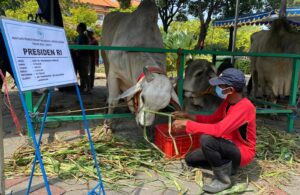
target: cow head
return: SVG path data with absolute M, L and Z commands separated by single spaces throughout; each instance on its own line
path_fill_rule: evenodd
M 192 60 L 187 62 L 187 67 L 185 70 L 185 74 L 184 83 L 183 87 L 185 92 L 185 96 L 189 97 L 193 96 L 197 96 L 201 94 L 207 90 L 210 86 L 209 82 L 208 81 L 209 79 L 216 76 L 216 72 L 215 68 L 212 63 L 211 63 L 206 60 L 199 59 L 197 60 Z
M 154 72 L 145 67 L 143 73 L 143 77 L 139 80 L 137 84 L 127 90 L 122 94 L 118 98 L 134 97 L 136 103 L 135 108 L 136 120 L 139 125 L 146 126 L 151 126 L 155 118 L 155 114 L 144 112 L 144 108 L 145 109 L 153 111 L 158 111 L 166 107 L 170 102 L 175 104 L 178 107 L 179 103 L 178 97 L 173 88 L 173 84 L 165 74 L 160 73 L 156 71 Z
M 216 76 L 216 72 L 215 68 L 212 63 L 205 60 L 195 60 L 187 62 L 187 67 L 185 71 L 184 86 L 184 110 L 189 111 L 210 111 L 215 109 L 222 101 L 220 98 L 214 95 L 214 88 L 211 87 L 209 83 L 209 79 Z

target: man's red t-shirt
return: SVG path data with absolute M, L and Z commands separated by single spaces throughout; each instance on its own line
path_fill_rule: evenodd
M 188 121 L 186 125 L 186 133 L 196 133 L 207 134 L 216 137 L 225 139 L 230 140 L 239 148 L 241 155 L 241 160 L 240 165 L 244 166 L 251 162 L 255 156 L 256 148 L 256 110 L 254 106 L 247 98 L 243 98 L 242 100 L 237 103 L 232 105 L 226 100 L 222 103 L 216 111 L 211 115 L 196 115 L 196 122 L 192 121 Z

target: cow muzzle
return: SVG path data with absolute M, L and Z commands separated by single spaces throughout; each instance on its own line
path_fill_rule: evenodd
M 155 115 L 151 113 L 143 111 L 141 111 L 137 113 L 136 116 L 136 121 L 139 125 L 143 127 L 146 126 L 146 127 L 150 126 L 154 123 L 155 117 Z

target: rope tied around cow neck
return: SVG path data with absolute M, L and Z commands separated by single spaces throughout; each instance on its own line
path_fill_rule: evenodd
M 168 117 L 168 133 L 170 137 L 172 140 L 174 146 L 175 152 L 175 156 L 170 157 L 173 158 L 179 155 L 178 146 L 177 148 L 176 140 L 172 134 L 172 117 L 174 117 L 174 115 L 161 112 L 149 110 L 147 109 L 143 109 L 143 112 L 146 112 L 159 115 Z M 149 140 L 147 134 L 146 126 L 144 126 L 144 139 L 156 149 L 164 155 L 166 154 L 161 150 L 161 149 L 151 142 Z M 191 134 L 188 134 L 191 143 L 189 148 L 186 154 L 190 151 L 193 145 L 193 140 Z M 145 113 L 144 115 L 144 122 L 145 120 Z

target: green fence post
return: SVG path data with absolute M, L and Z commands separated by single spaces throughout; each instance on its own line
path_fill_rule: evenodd
M 25 92 L 25 98 L 26 104 L 28 111 L 30 114 L 33 113 L 33 109 L 32 98 L 32 92 L 28 91 L 30 92 Z M 30 131 L 27 131 L 28 139 L 29 142 L 31 142 L 30 136 L 31 137 Z M 27 125 L 28 127 L 28 124 Z
M 182 107 L 183 105 L 183 87 L 184 71 L 185 57 L 185 53 L 182 53 L 180 56 L 180 62 L 179 75 L 176 75 L 179 77 L 178 88 L 178 92 L 179 102 Z
M 41 105 L 42 105 L 44 101 L 47 96 L 47 93 L 43 93 L 42 95 L 37 102 L 33 107 L 33 112 L 36 113 L 39 109 Z
M 294 59 L 293 62 L 293 67 L 292 76 L 291 85 L 289 101 L 289 106 L 295 109 L 297 102 L 298 85 L 299 77 L 300 59 Z M 293 113 L 288 115 L 288 132 L 292 132 L 294 129 L 294 118 Z

